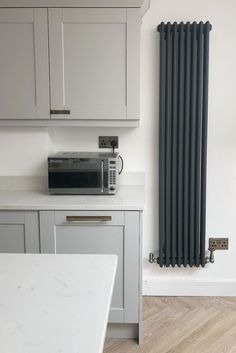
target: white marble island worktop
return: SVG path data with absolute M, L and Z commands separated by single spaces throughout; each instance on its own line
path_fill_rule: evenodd
M 41 190 L 34 191 L 32 190 L 0 190 L 0 210 L 143 210 L 145 207 L 145 193 L 144 186 L 120 186 L 120 187 L 116 195 L 49 195 L 47 191 Z
M 0 351 L 6 353 L 102 353 L 114 281 L 117 263 L 116 255 L 62 255 L 12 254 L 0 254 L 0 281 L 1 285 L 0 296 Z

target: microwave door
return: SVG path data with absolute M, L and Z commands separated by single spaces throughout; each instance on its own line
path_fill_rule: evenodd
M 102 194 L 106 192 L 108 187 L 108 164 L 106 161 L 99 159 L 84 159 L 80 158 L 69 162 L 69 165 L 64 165 L 64 168 L 59 168 L 51 173 L 49 173 L 49 185 L 52 192 L 64 194 Z
M 103 186 L 102 177 L 102 167 L 100 159 L 84 159 L 80 158 L 76 163 L 76 167 L 72 173 L 75 173 L 74 177 L 74 181 L 72 187 L 75 193 L 84 194 L 100 194 Z
M 102 194 L 108 191 L 108 164 L 106 160 L 96 159 L 91 159 L 89 162 L 82 164 L 84 162 L 81 162 L 80 169 L 81 167 L 80 172 L 83 168 L 84 174 L 84 178 L 85 182 L 82 184 L 80 181 L 80 188 L 79 193 L 84 194 Z M 81 173 L 80 176 L 81 178 Z

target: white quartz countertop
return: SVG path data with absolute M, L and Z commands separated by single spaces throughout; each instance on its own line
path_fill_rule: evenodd
M 0 281 L 1 285 L 0 296 L 0 351 L 6 353 L 101 353 L 103 348 L 117 264 L 117 257 L 113 255 L 78 255 L 0 254 Z
M 0 210 L 143 210 L 145 207 L 145 190 L 144 186 L 120 186 L 120 187 L 116 195 L 49 195 L 46 191 L 40 190 L 35 191 L 27 190 L 0 190 Z

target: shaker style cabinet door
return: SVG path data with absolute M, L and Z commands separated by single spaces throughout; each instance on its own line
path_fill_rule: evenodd
M 0 61 L 0 119 L 46 119 L 50 118 L 49 98 L 49 73 L 48 40 L 47 9 L 13 8 L 9 9 L 3 8 L 0 11 L 0 46 L 1 50 Z
M 96 8 L 75 8 L 71 9 L 49 8 L 49 38 L 50 60 L 51 104 L 52 113 L 51 117 L 57 119 L 80 119 L 139 120 L 139 65 L 140 55 L 139 51 L 140 43 L 140 9 Z
M 118 264 L 109 320 L 109 322 L 118 322 L 135 323 L 139 322 L 139 300 L 140 292 L 139 285 L 140 281 L 139 277 L 140 269 L 140 241 L 139 212 L 107 211 L 40 211 L 40 235 L 41 253 L 73 254 L 115 254 L 118 256 Z M 108 217 L 108 220 L 103 220 L 104 217 Z
M 38 212 L 36 211 L 0 211 L 0 253 L 39 253 L 39 235 Z

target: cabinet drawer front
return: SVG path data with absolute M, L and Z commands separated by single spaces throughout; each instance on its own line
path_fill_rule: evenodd
M 124 225 L 124 212 L 120 211 L 55 211 L 55 224 L 58 225 L 71 225 L 71 226 L 87 224 L 93 224 L 97 226 Z

